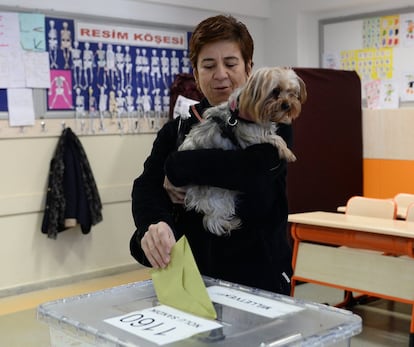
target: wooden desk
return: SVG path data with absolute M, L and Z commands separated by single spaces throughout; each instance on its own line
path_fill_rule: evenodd
M 410 346 L 414 346 L 414 222 L 355 216 L 338 213 L 322 212 L 308 212 L 288 215 L 291 226 L 291 233 L 294 240 L 293 258 L 292 262 L 294 270 L 291 295 L 294 296 L 296 281 L 310 282 L 405 303 L 413 304 L 410 329 Z

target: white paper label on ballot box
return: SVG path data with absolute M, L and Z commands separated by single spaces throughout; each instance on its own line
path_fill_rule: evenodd
M 216 321 L 201 318 L 167 306 L 162 305 L 134 312 L 120 316 L 106 319 L 105 322 L 115 326 L 120 329 L 127 331 L 159 345 L 163 345 L 188 338 L 193 335 L 212 330 L 223 326 Z
M 294 305 L 266 298 L 234 289 L 217 286 L 211 286 L 206 289 L 212 301 L 227 306 L 233 307 L 243 311 L 245 311 L 270 318 L 275 318 L 286 314 L 300 311 L 302 308 Z

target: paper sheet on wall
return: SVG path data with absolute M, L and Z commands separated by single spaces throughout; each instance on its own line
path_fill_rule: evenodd
M 37 88 L 50 88 L 50 72 L 49 57 L 48 52 L 36 52 L 26 51 L 24 54 L 24 60 L 26 80 L 26 87 Z
M 37 51 L 37 52 L 46 50 L 45 37 L 45 17 L 43 14 L 33 13 L 19 13 L 20 31 L 20 38 L 21 46 L 26 50 L 33 51 Z
M 21 88 L 26 87 L 26 81 L 23 55 L 24 51 L 20 48 L 0 48 L 0 88 L 6 89 L 7 88 Z
M 395 47 L 399 46 L 400 40 L 400 19 L 398 13 L 397 15 L 383 16 L 381 18 L 380 27 L 381 39 L 380 37 L 381 42 L 380 43 L 382 47 Z
M 370 109 L 378 109 L 379 107 L 380 98 L 381 80 L 372 80 L 365 83 L 364 84 L 365 93 L 367 102 L 367 107 Z
M 35 121 L 34 105 L 33 98 L 33 94 L 32 89 L 20 88 L 15 89 L 8 89 L 7 92 L 8 103 L 9 117 L 9 126 L 29 126 L 34 125 Z
M 340 57 L 339 53 L 325 52 L 327 53 L 323 53 L 323 57 L 322 66 L 323 68 L 334 69 L 339 69 L 340 65 Z
M 355 70 L 358 74 L 362 81 L 391 79 L 393 76 L 393 48 L 387 48 L 375 49 L 371 48 L 369 49 L 364 49 L 341 51 L 341 69 L 348 70 Z
M 396 81 L 392 80 L 385 80 L 387 81 L 382 81 L 380 89 L 380 93 L 379 108 L 386 109 L 394 109 L 399 107 L 399 97 L 398 84 Z
M 401 74 L 400 91 L 400 95 L 401 101 L 414 101 L 414 70 L 412 71 L 406 71 Z
M 0 48 L 15 48 L 20 47 L 20 37 L 19 18 L 17 13 L 5 12 L 0 12 Z
M 414 47 L 414 13 L 407 13 L 409 14 L 404 14 L 400 16 L 401 28 L 401 42 L 402 46 L 407 47 Z

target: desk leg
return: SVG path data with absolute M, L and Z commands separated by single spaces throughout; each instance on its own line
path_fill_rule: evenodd
M 291 234 L 294 242 L 293 244 L 292 259 L 292 263 L 293 275 L 291 279 L 291 291 L 290 296 L 294 297 L 295 288 L 296 284 L 296 280 L 294 278 L 296 263 L 297 256 L 299 244 L 299 240 L 296 236 L 296 224 L 292 222 L 291 229 Z
M 410 330 L 409 343 L 409 347 L 414 347 L 414 305 L 412 305 L 412 312 L 411 319 Z

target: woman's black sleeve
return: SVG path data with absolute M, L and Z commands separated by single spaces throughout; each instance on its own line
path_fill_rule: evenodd
M 167 176 L 173 185 L 178 186 L 184 186 L 193 184 L 198 185 L 206 185 L 245 192 L 249 191 L 254 184 L 259 184 L 264 175 L 277 175 L 285 170 L 286 162 L 280 159 L 277 150 L 273 145 L 265 143 L 251 146 L 241 150 L 206 149 L 182 151 L 172 153 L 168 158 L 165 164 L 165 171 Z
M 277 149 L 273 145 L 266 143 L 251 146 L 241 150 L 204 149 L 175 152 L 170 155 L 165 164 L 165 172 L 171 183 L 177 186 L 184 186 L 193 184 L 198 185 L 207 185 L 244 192 L 248 192 L 254 184 L 266 184 L 263 180 L 264 176 L 268 177 L 286 173 L 286 168 L 287 164 L 285 160 L 280 159 Z M 293 135 L 292 126 L 288 124 L 279 124 L 277 133 L 282 137 L 290 148 L 293 141 Z
M 148 229 L 149 225 L 164 221 L 174 230 L 173 205 L 168 195 L 163 187 L 164 175 L 164 164 L 166 159 L 170 152 L 175 150 L 176 143 L 177 125 L 173 121 L 165 125 L 159 132 L 153 144 L 151 153 L 144 163 L 144 169 L 141 175 L 134 180 L 132 192 L 132 213 L 137 230 L 132 237 L 130 243 L 130 248 L 132 256 L 140 263 L 148 266 L 149 264 L 140 246 L 141 240 L 144 234 Z

